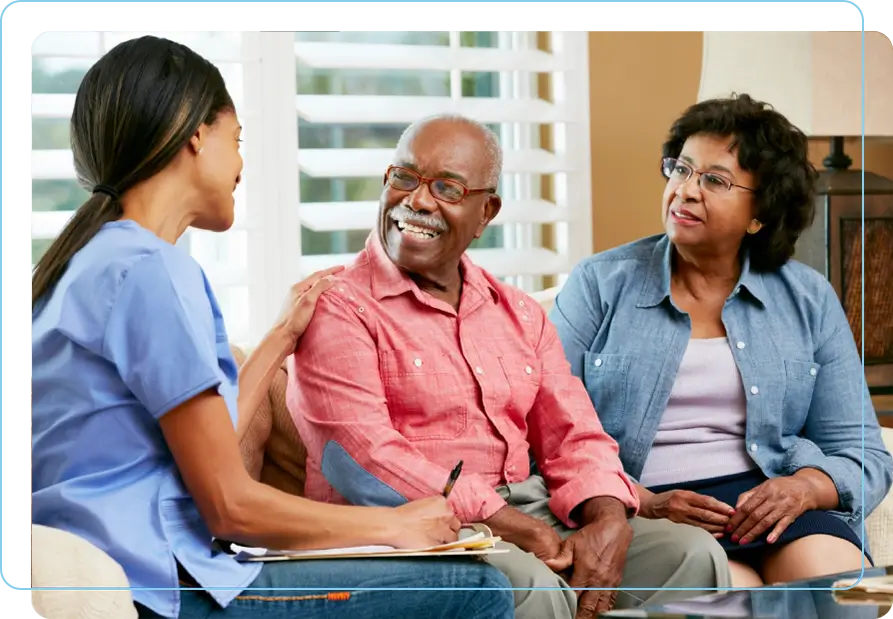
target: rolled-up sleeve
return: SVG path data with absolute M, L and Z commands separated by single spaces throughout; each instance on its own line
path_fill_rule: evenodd
M 802 437 L 789 452 L 785 473 L 792 474 L 801 468 L 814 468 L 825 472 L 833 481 L 837 489 L 840 503 L 839 511 L 850 520 L 857 521 L 871 513 L 887 495 L 893 482 L 893 459 L 884 446 L 879 425 L 869 395 L 863 369 L 850 326 L 832 286 L 826 285 L 822 322 L 814 358 L 820 366 Z
M 557 517 L 570 527 L 580 526 L 571 517 L 572 510 L 590 498 L 607 496 L 616 498 L 634 513 L 639 507 L 636 490 L 620 463 L 618 445 L 603 429 L 582 382 L 573 374 L 553 324 L 541 313 L 542 331 L 537 351 L 543 367 L 541 386 L 534 405 L 528 417 L 530 443 L 551 495 L 550 508 Z
M 312 321 L 302 337 L 298 349 L 289 361 L 288 408 L 311 456 L 319 462 L 327 482 L 345 499 L 354 504 L 391 506 L 442 493 L 451 470 L 430 461 L 394 428 L 391 417 L 380 372 L 377 345 L 370 331 L 352 309 L 330 291 L 320 298 Z M 465 523 L 479 522 L 488 518 L 505 505 L 505 500 L 479 475 L 468 472 L 461 475 L 449 498 L 449 503 L 459 519 Z

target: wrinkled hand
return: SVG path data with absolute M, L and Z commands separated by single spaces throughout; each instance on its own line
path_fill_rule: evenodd
M 278 329 L 288 338 L 288 354 L 294 351 L 300 338 L 310 321 L 314 312 L 318 298 L 331 284 L 331 276 L 343 270 L 344 266 L 335 266 L 315 273 L 291 288 L 283 306 L 276 324 Z
M 809 482 L 793 476 L 770 479 L 740 496 L 736 506 L 736 513 L 731 519 L 725 531 L 732 534 L 731 541 L 743 544 L 751 542 L 772 528 L 766 541 L 773 544 L 786 528 L 798 517 L 806 511 L 814 508 L 813 487 Z
M 643 517 L 656 519 L 663 518 L 673 522 L 695 526 L 706 530 L 718 538 L 722 536 L 732 516 L 736 512 L 734 508 L 712 497 L 685 490 L 676 490 L 653 495 L 647 501 L 640 509 L 640 513 Z
M 617 593 L 616 588 L 621 584 L 628 549 L 633 537 L 632 528 L 625 517 L 612 517 L 597 520 L 579 530 L 565 540 L 558 558 L 545 563 L 557 573 L 573 564 L 573 573 L 568 583 L 571 588 L 611 588 L 615 591 L 577 591 L 578 603 L 576 619 L 594 619 L 599 613 L 609 611 L 614 605 Z
M 559 557 L 561 551 L 562 543 L 561 539 L 554 528 L 539 520 L 540 524 L 531 529 L 530 535 L 516 541 L 516 545 L 523 550 L 535 555 L 539 559 L 548 565 L 550 561 L 553 561 Z
M 394 516 L 391 544 L 399 548 L 423 548 L 457 541 L 461 524 L 448 504 L 446 499 L 441 496 L 434 496 L 410 502 L 399 507 L 387 510 Z

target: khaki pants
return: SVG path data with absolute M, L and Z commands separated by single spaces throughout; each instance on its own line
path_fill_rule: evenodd
M 629 548 L 623 577 L 614 608 L 629 608 L 647 604 L 659 604 L 695 596 L 719 588 L 731 587 L 731 581 L 726 554 L 716 540 L 705 530 L 664 520 L 650 520 L 637 517 L 629 520 L 635 534 Z M 505 573 L 514 589 L 539 588 L 554 590 L 517 590 L 513 592 L 517 619 L 573 619 L 576 613 L 577 592 L 568 588 L 568 584 L 533 555 L 512 544 L 500 542 L 500 547 L 510 549 L 509 553 L 488 556 L 488 561 Z M 511 506 L 552 526 L 563 540 L 573 533 L 557 519 L 548 507 L 549 496 L 542 476 L 533 476 L 526 481 L 497 488 L 498 492 Z M 698 591 L 666 591 L 661 588 L 686 588 Z M 623 591 L 628 588 L 644 590 Z

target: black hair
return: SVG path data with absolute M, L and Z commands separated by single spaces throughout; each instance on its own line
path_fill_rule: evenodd
M 759 272 L 778 269 L 793 256 L 796 242 L 802 232 L 811 225 L 815 214 L 814 192 L 818 174 L 808 157 L 808 141 L 806 135 L 769 104 L 755 100 L 745 93 L 730 97 L 707 100 L 691 106 L 674 122 L 662 149 L 664 157 L 678 158 L 687 139 L 695 135 L 708 135 L 733 138 L 732 149 L 742 170 L 752 173 L 755 179 L 756 218 L 764 225 L 758 233 L 745 235 L 743 243 L 750 252 L 751 267 Z

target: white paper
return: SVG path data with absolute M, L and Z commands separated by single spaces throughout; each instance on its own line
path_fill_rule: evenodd
M 242 546 L 235 544 L 231 546 L 237 560 L 262 557 L 308 557 L 332 555 L 358 555 L 384 553 L 393 554 L 446 551 L 455 550 L 460 553 L 466 544 L 487 538 L 484 533 L 480 532 L 455 542 L 425 548 L 407 549 L 400 549 L 390 546 L 376 545 L 315 550 L 278 550 L 263 548 Z

